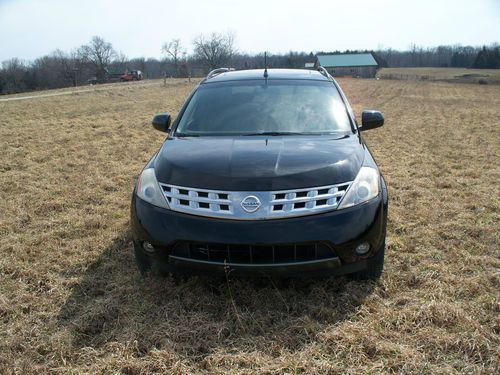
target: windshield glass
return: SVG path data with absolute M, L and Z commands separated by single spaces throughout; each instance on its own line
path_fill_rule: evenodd
M 345 106 L 335 86 L 330 82 L 313 81 L 269 80 L 266 84 L 260 79 L 259 81 L 239 81 L 209 84 L 201 85 L 192 97 L 176 129 L 176 135 L 210 136 L 215 135 L 257 135 L 261 133 L 267 133 L 271 135 L 290 134 L 322 134 L 352 131 Z

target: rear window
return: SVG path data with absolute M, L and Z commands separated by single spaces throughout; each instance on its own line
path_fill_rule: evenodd
M 243 135 L 273 132 L 282 133 L 297 133 L 320 134 L 351 131 L 351 127 L 345 106 L 336 88 L 331 82 L 279 80 L 269 80 L 266 84 L 263 80 L 257 81 L 241 81 L 207 84 L 201 85 L 192 97 L 177 126 L 176 134 L 205 136 L 216 135 Z

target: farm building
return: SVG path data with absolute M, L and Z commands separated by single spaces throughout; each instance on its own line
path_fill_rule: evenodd
M 321 55 L 317 55 L 316 66 L 322 66 L 327 69 L 328 72 L 334 76 L 350 76 L 368 78 L 374 78 L 378 67 L 378 65 L 371 53 L 361 53 L 359 54 L 343 54 Z

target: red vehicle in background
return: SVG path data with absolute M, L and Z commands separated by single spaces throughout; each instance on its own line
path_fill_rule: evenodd
M 132 70 L 120 76 L 120 81 L 124 82 L 127 81 L 143 80 L 143 75 L 141 71 L 139 70 Z

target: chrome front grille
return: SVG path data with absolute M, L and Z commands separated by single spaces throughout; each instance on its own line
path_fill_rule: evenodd
M 340 200 L 343 196 L 349 186 L 349 182 L 344 184 L 328 186 L 317 188 L 301 189 L 286 191 L 282 191 L 272 192 L 272 200 L 270 203 L 272 212 L 281 212 L 285 213 L 290 212 L 297 213 L 313 211 L 324 208 L 329 209 L 336 208 Z
M 208 190 L 193 188 L 189 188 L 163 184 L 159 183 L 167 200 L 171 209 L 184 212 L 194 211 L 201 213 L 212 213 L 231 214 L 233 202 L 229 198 L 230 192 Z
M 171 209 L 177 211 L 195 215 L 240 220 L 257 220 L 274 219 L 315 214 L 335 209 L 350 186 L 351 182 L 319 187 L 273 191 L 255 191 L 251 192 L 210 190 L 172 185 L 159 183 Z M 244 203 L 250 199 L 252 203 L 251 209 Z M 260 203 L 259 207 L 255 209 L 256 202 Z

